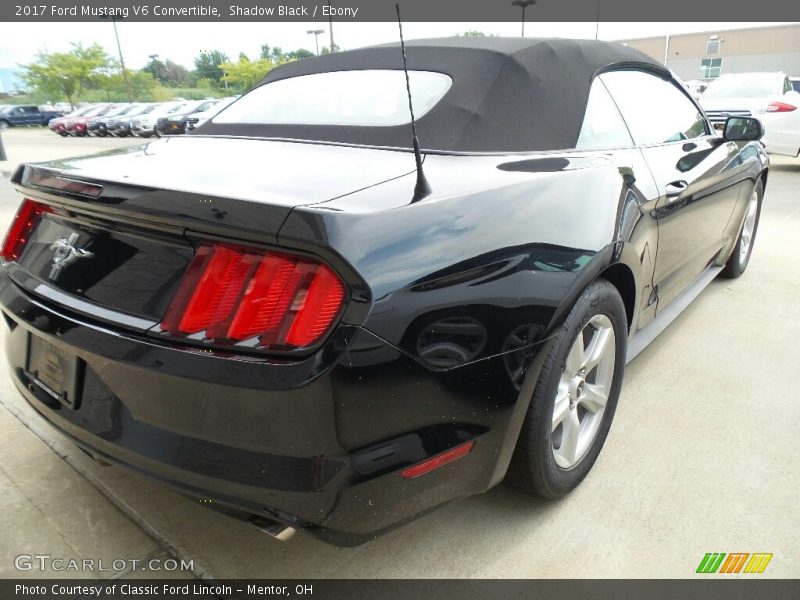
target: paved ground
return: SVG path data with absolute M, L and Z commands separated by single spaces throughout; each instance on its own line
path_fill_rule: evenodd
M 454 503 L 362 547 L 342 549 L 300 535 L 283 544 L 121 469 L 99 467 L 34 416 L 5 376 L 0 377 L 0 560 L 0 577 L 20 576 L 12 562 L 21 553 L 110 560 L 177 557 L 193 561 L 193 570 L 175 576 L 252 577 L 646 577 L 689 578 L 706 552 L 771 552 L 775 555 L 764 576 L 800 578 L 800 503 L 796 500 L 800 481 L 800 456 L 796 449 L 800 407 L 794 388 L 800 357 L 800 264 L 794 252 L 800 232 L 800 160 L 775 157 L 754 254 L 747 274 L 737 281 L 715 281 L 672 326 L 628 367 L 620 404 L 606 447 L 589 478 L 565 500 L 551 504 L 535 501 L 503 485 L 483 495 Z M 13 131 L 2 135 L 12 161 L 59 156 L 119 145 L 125 140 L 60 139 L 40 131 Z M 0 219 L 4 228 L 17 203 L 7 183 L 0 182 Z M 165 575 L 163 571 L 98 571 L 99 576 Z

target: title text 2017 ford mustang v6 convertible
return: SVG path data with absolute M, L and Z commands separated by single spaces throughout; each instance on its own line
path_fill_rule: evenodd
M 410 42 L 407 52 L 409 98 L 400 45 L 379 46 L 298 61 L 282 66 L 192 134 L 88 157 L 21 166 L 12 179 L 24 199 L 2 247 L 0 294 L 10 372 L 19 390 L 40 415 L 96 458 L 143 473 L 279 534 L 300 529 L 340 544 L 356 544 L 448 501 L 487 490 L 504 479 L 546 499 L 564 496 L 586 476 L 601 450 L 617 406 L 624 366 L 716 273 L 738 277 L 749 262 L 769 167 L 756 118 L 731 118 L 719 138 L 692 97 L 660 64 L 625 46 L 592 41 L 458 38 Z M 414 139 L 409 103 L 416 114 Z

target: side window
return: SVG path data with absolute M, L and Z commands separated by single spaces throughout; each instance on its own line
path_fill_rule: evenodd
M 577 149 L 587 150 L 620 148 L 633 146 L 633 141 L 616 105 L 604 85 L 599 79 L 595 79 L 592 84 L 588 100 L 583 123 L 576 146 Z
M 620 110 L 636 143 L 640 145 L 660 144 L 696 138 L 707 134 L 706 123 L 700 111 L 688 97 L 671 82 L 645 72 L 628 70 L 604 73 L 600 76 Z

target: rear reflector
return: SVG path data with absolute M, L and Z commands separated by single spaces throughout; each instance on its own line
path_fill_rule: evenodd
M 345 286 L 329 267 L 311 258 L 226 245 L 200 245 L 161 323 L 162 330 L 178 336 L 190 336 L 203 342 L 229 344 L 251 341 L 252 347 L 289 350 L 313 346 L 327 334 L 344 305 Z
M 402 471 L 402 476 L 407 479 L 415 478 L 421 476 L 463 457 L 470 453 L 474 446 L 474 440 L 473 440 L 457 446 L 435 456 L 423 462 L 408 468 Z
M 790 112 L 795 110 L 798 108 L 794 105 L 783 102 L 775 101 L 769 104 L 767 108 L 767 112 Z
M 43 214 L 54 212 L 48 205 L 33 201 L 29 199 L 25 199 L 20 206 L 13 220 L 4 240 L 0 254 L 5 260 L 12 261 L 17 260 L 21 254 L 27 242 L 30 235 L 37 226 Z

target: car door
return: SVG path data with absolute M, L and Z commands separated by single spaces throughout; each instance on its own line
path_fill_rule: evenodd
M 8 119 L 11 124 L 15 126 L 25 125 L 25 115 L 23 107 L 16 107 L 7 112 Z
M 31 106 L 27 106 L 23 108 L 23 124 L 30 125 L 39 124 L 41 120 L 41 116 L 38 108 Z
M 657 310 L 661 311 L 695 281 L 717 256 L 723 246 L 726 226 L 733 212 L 744 175 L 736 143 L 725 143 L 714 134 L 700 108 L 675 81 L 650 72 L 635 70 L 621 70 L 603 73 L 600 77 L 616 102 L 655 179 L 660 195 L 652 215 L 657 221 L 659 238 L 653 282 L 658 302 Z
M 658 230 L 653 218 L 659 194 L 650 170 L 640 150 L 635 144 L 617 106 L 600 78 L 595 78 L 591 86 L 583 122 L 575 148 L 580 151 L 597 151 L 612 162 L 623 176 L 624 186 L 621 192 L 618 229 L 615 239 L 631 244 L 636 250 L 635 254 L 640 257 L 641 279 L 637 295 L 640 299 L 638 317 L 632 331 L 644 326 L 655 317 L 656 304 L 652 292 L 652 276 L 654 271 L 656 251 L 658 246 Z

